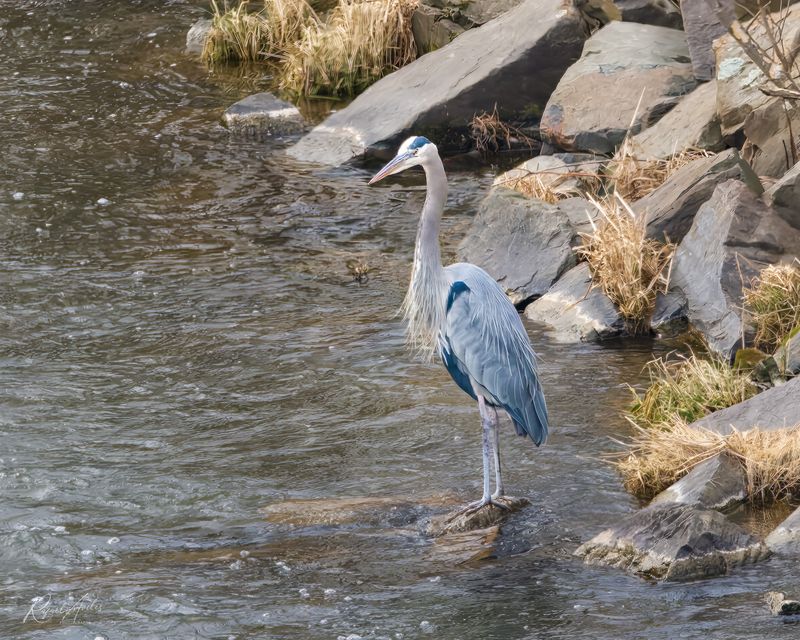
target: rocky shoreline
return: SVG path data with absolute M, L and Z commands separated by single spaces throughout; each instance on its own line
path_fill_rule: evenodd
M 742 314 L 743 288 L 768 265 L 790 264 L 800 253 L 800 152 L 796 135 L 800 130 L 800 99 L 754 61 L 743 42 L 728 32 L 736 17 L 735 4 L 685 0 L 677 7 L 652 0 L 583 1 L 541 0 L 494 2 L 478 0 L 456 7 L 443 0 L 418 8 L 413 20 L 420 58 L 375 83 L 346 107 L 331 114 L 287 150 L 290 156 L 308 162 L 336 165 L 392 154 L 398 142 L 411 133 L 430 136 L 445 154 L 464 151 L 471 119 L 494 108 L 505 121 L 536 121 L 543 153 L 496 179 L 459 250 L 461 258 L 480 265 L 496 278 L 528 319 L 548 326 L 557 339 L 569 342 L 624 338 L 630 332 L 618 308 L 593 282 L 589 265 L 576 257 L 575 247 L 597 217 L 596 207 L 581 192 L 581 175 L 602 173 L 627 139 L 642 159 L 665 159 L 690 150 L 703 152 L 673 172 L 652 192 L 631 204 L 634 212 L 645 219 L 648 238 L 676 243 L 668 289 L 659 295 L 647 328 L 653 335 L 671 335 L 690 329 L 700 335 L 709 350 L 728 362 L 753 339 L 754 328 Z M 580 546 L 576 553 L 590 563 L 616 566 L 651 579 L 685 579 L 717 575 L 773 554 L 800 554 L 800 508 L 762 541 L 725 516 L 747 499 L 742 467 L 721 453 L 699 465 L 644 507 Z M 711 414 L 691 425 L 723 434 L 733 429 L 781 429 L 800 424 L 799 338 L 797 334 L 761 363 L 761 384 L 769 389 L 740 404 Z M 290 136 L 304 126 L 296 110 L 284 102 L 250 100 L 255 110 L 237 104 L 225 117 L 230 127 Z M 516 175 L 568 176 L 570 195 L 553 203 L 526 196 L 511 187 Z M 782 17 L 784 40 L 794 49 L 800 36 L 800 9 L 792 7 Z M 195 25 L 187 38 L 187 47 L 195 52 L 202 25 Z M 755 28 L 752 43 L 764 42 L 768 34 Z

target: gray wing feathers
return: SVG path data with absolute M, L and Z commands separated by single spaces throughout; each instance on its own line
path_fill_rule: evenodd
M 453 299 L 447 313 L 443 335 L 459 365 L 487 394 L 489 402 L 505 409 L 513 421 L 518 434 L 527 435 L 538 445 L 546 440 L 548 429 L 548 417 L 543 393 L 538 379 L 535 356 L 517 311 L 494 280 L 480 268 L 468 264 L 460 263 L 446 268 L 450 283 L 463 282 L 467 288 Z

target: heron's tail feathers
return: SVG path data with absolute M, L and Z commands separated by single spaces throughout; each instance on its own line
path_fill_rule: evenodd
M 537 447 L 546 442 L 549 429 L 548 413 L 543 392 L 537 381 L 532 390 L 530 401 L 518 408 L 505 407 L 514 424 L 517 434 L 521 436 L 529 436 Z

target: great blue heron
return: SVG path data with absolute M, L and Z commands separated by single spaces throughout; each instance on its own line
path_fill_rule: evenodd
M 542 389 L 537 374 L 536 357 L 517 311 L 495 280 L 479 267 L 464 262 L 443 267 L 440 256 L 439 229 L 448 189 L 447 180 L 437 147 L 425 137 L 412 136 L 401 145 L 396 156 L 371 179 L 369 185 L 417 164 L 424 169 L 427 183 L 426 196 L 418 228 L 411 281 L 403 306 L 410 342 L 431 356 L 437 351 L 444 365 L 458 386 L 477 401 L 482 424 L 483 474 L 483 494 L 481 500 L 468 504 L 463 513 L 471 513 L 490 503 L 505 508 L 497 499 L 503 494 L 499 448 L 497 407 L 507 412 L 520 436 L 529 436 L 538 447 L 548 435 L 548 414 Z M 495 492 L 490 489 L 490 466 L 493 458 L 495 474 Z

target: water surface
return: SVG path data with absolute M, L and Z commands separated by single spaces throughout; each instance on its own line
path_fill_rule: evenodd
M 431 544 L 408 522 L 387 516 L 370 525 L 294 527 L 266 523 L 259 509 L 288 499 L 389 496 L 419 499 L 448 492 L 470 500 L 481 492 L 478 412 L 438 365 L 416 362 L 405 350 L 397 312 L 408 278 L 416 220 L 424 196 L 420 174 L 368 189 L 366 168 L 321 169 L 291 162 L 281 152 L 291 140 L 260 142 L 231 138 L 218 122 L 223 109 L 258 84 L 222 71 L 211 73 L 181 51 L 186 30 L 205 8 L 189 1 L 47 2 L 0 2 L 3 171 L 0 178 L 0 636 L 4 638 L 381 638 L 784 638 L 798 632 L 770 618 L 761 597 L 766 590 L 799 588 L 794 569 L 778 559 L 714 580 L 675 585 L 653 585 L 612 570 L 585 567 L 571 555 L 577 545 L 637 506 L 603 458 L 629 430 L 618 414 L 630 396 L 626 385 L 643 383 L 642 364 L 668 347 L 647 342 L 568 346 L 553 343 L 539 327 L 528 327 L 542 358 L 542 376 L 554 425 L 550 443 L 540 450 L 514 437 L 507 422 L 502 435 L 507 485 L 513 493 L 531 497 L 533 505 L 509 521 L 496 559 L 464 567 L 429 562 Z M 494 173 L 453 168 L 444 231 L 445 254 L 451 257 Z M 23 621 L 36 597 L 74 612 Z M 355 257 L 373 268 L 367 283 L 354 283 L 344 264 Z

